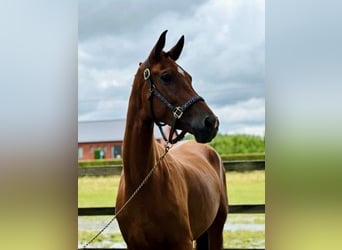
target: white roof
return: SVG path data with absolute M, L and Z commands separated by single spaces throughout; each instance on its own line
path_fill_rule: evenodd
M 82 143 L 83 142 L 94 142 L 117 141 L 122 141 L 124 136 L 125 124 L 125 119 L 120 119 L 118 120 L 113 120 L 91 121 L 78 121 L 78 142 Z
M 90 121 L 78 121 L 78 143 L 93 142 L 100 142 L 119 141 L 123 141 L 125 129 L 126 121 L 125 119 L 118 119 L 114 120 L 110 120 Z M 157 127 L 154 132 L 156 138 L 162 138 Z

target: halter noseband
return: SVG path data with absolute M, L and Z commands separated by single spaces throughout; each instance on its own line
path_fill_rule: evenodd
M 184 104 L 181 106 L 175 106 L 170 103 L 156 88 L 152 80 L 150 67 L 148 61 L 145 61 L 144 64 L 145 68 L 143 72 L 143 76 L 148 85 L 150 92 L 149 101 L 152 118 L 155 123 L 158 127 L 163 138 L 163 139 L 169 143 L 174 144 L 179 141 L 185 136 L 186 132 L 183 130 L 179 135 L 176 130 L 176 123 L 182 116 L 184 112 L 188 109 L 194 104 L 199 101 L 205 101 L 201 96 L 194 96 Z M 160 122 L 155 119 L 155 117 L 152 100 L 154 96 L 155 96 L 171 110 L 174 118 L 169 135 L 169 138 L 167 139 L 163 130 L 162 127 L 166 125 L 166 123 Z M 172 138 L 174 133 L 176 133 L 176 138 Z

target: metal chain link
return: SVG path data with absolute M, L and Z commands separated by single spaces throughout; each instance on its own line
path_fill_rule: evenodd
M 86 249 L 86 247 L 90 244 L 111 224 L 122 211 L 135 196 L 140 190 L 151 176 L 154 170 L 165 157 L 172 145 L 171 146 L 167 143 L 164 147 L 164 152 L 160 157 L 156 163 L 146 176 L 144 179 L 135 191 L 130 197 L 124 204 L 115 214 L 111 220 L 90 240 L 82 247 L 82 249 Z

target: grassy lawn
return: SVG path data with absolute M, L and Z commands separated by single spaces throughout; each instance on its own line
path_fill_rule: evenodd
M 230 172 L 226 173 L 228 188 L 229 204 L 265 204 L 265 171 L 251 171 L 249 172 Z M 116 197 L 119 180 L 119 176 L 110 176 L 106 177 L 82 177 L 78 178 L 78 207 L 88 207 L 111 206 L 115 206 Z M 234 230 L 224 230 L 224 248 L 252 248 L 265 247 L 265 230 L 245 230 L 238 229 Z M 265 221 L 265 214 L 232 214 L 228 216 L 227 223 L 231 225 L 264 225 Z M 92 247 L 113 247 L 113 243 L 122 244 L 123 240 L 119 232 L 108 229 L 92 243 Z M 79 230 L 78 235 L 80 246 L 95 235 L 102 227 L 102 225 L 96 225 L 92 230 Z M 112 218 L 108 216 L 96 216 L 90 217 L 79 217 L 79 223 L 100 223 L 105 224 Z
M 120 178 L 119 176 L 109 176 L 105 177 L 78 177 L 78 207 L 90 207 L 111 206 L 115 206 L 116 197 Z
M 265 171 L 251 171 L 249 172 L 230 172 L 226 173 L 228 189 L 229 204 L 265 204 Z M 109 176 L 107 177 L 82 177 L 78 178 L 78 207 L 115 206 L 116 195 L 120 176 Z
M 227 182 L 228 198 L 230 204 L 265 204 L 265 171 L 250 171 L 248 172 L 230 172 L 226 173 Z

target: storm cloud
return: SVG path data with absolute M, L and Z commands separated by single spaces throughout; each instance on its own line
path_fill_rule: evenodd
M 265 95 L 264 91 L 265 63 L 265 34 L 264 1 L 239 1 L 227 0 L 191 1 L 132 1 L 81 1 L 79 3 L 79 107 L 79 120 L 99 120 L 124 118 L 126 115 L 128 99 L 134 75 L 138 67 L 138 63 L 145 60 L 162 31 L 168 30 L 166 45 L 166 50 L 173 46 L 182 34 L 186 37 L 183 52 L 178 63 L 188 71 L 193 77 L 193 85 L 199 94 L 203 96 L 208 103 L 218 115 L 221 121 L 220 133 L 245 133 L 263 135 L 265 128 Z

